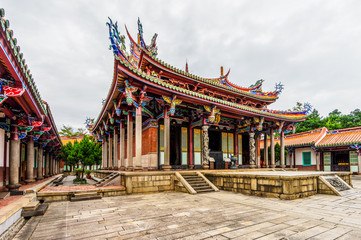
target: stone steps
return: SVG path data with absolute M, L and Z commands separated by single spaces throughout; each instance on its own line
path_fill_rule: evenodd
M 40 202 L 38 201 L 31 201 L 33 202 L 29 202 L 26 206 L 24 206 L 21 214 L 24 218 L 28 218 L 34 216 L 39 216 L 44 215 L 48 207 L 48 204 L 40 204 Z
M 71 202 L 77 201 L 92 200 L 97 199 L 101 199 L 102 197 L 100 194 L 99 196 L 97 192 L 83 192 L 81 193 L 75 193 L 70 199 Z
M 99 181 L 98 180 L 96 184 L 94 184 L 98 187 L 101 187 L 108 183 L 110 181 L 119 176 L 119 172 L 113 172 L 111 173 L 104 178 Z
M 215 190 L 200 176 L 196 173 L 192 173 L 192 174 L 187 173 L 185 174 L 181 174 L 182 176 L 194 190 L 198 193 L 214 192 Z

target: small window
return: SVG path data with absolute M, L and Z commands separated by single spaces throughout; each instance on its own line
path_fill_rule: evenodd
M 304 152 L 302 153 L 303 155 L 303 166 L 311 166 L 311 152 Z

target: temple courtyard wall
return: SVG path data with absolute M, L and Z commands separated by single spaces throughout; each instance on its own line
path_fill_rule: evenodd
M 351 179 L 351 174 L 347 172 L 307 172 L 272 170 L 267 169 L 258 171 L 243 169 L 245 170 L 215 170 L 199 171 L 217 187 L 221 190 L 236 192 L 251 195 L 280 198 L 290 200 L 314 195 L 318 193 L 327 194 L 334 194 L 320 181 L 319 176 L 328 175 L 337 175 L 347 183 L 352 186 Z M 126 189 L 125 194 L 132 194 L 166 192 L 170 192 L 175 191 L 193 193 L 188 190 L 186 184 L 180 180 L 182 173 L 194 173 L 197 171 L 174 171 L 170 172 L 158 171 L 152 172 L 120 172 L 120 182 Z M 94 173 L 97 178 L 103 178 L 112 172 L 107 170 L 99 170 Z

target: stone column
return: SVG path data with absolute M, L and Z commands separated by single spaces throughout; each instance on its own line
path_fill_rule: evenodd
M 280 143 L 280 147 L 281 147 L 280 151 L 281 168 L 285 168 L 286 167 L 285 162 L 285 156 L 284 152 L 285 154 L 284 138 L 284 132 L 285 131 L 281 130 Z
M 12 127 L 10 142 L 10 148 L 9 169 L 9 185 L 7 185 L 7 187 L 10 191 L 14 191 L 18 190 L 21 185 L 20 183 L 19 185 L 19 176 L 20 156 L 20 141 L 18 138 L 17 131 L 17 127 Z
M 128 115 L 127 124 L 127 164 L 127 169 L 129 170 L 133 170 L 133 120 L 132 111 L 129 111 Z
M 164 115 L 164 164 L 162 167 L 162 169 L 168 171 L 171 169 L 170 162 L 170 119 L 167 113 L 167 110 L 165 110 Z
M 268 153 L 268 142 L 267 135 L 268 137 L 267 133 L 264 133 L 264 155 L 265 167 L 268 168 L 269 168 L 269 164 Z
M 113 143 L 110 132 L 109 135 L 109 149 L 108 147 L 109 152 L 108 155 L 109 153 L 108 157 L 109 155 L 108 164 L 108 169 L 112 169 L 113 167 Z
M 37 178 L 35 179 L 39 180 L 42 180 L 43 178 L 43 149 L 41 145 L 41 143 L 39 143 L 38 146 L 37 164 L 38 168 L 37 169 Z
M 52 154 L 53 153 L 49 152 L 49 176 L 53 176 L 53 163 Z
M 49 157 L 49 153 L 46 149 L 45 156 L 45 178 L 48 178 L 49 176 L 50 169 L 49 162 L 50 164 Z
M 257 168 L 261 168 L 260 150 L 260 138 L 261 134 L 260 133 L 256 133 L 258 134 L 255 134 L 256 150 L 256 166 Z
M 253 132 L 249 132 L 249 146 L 250 150 L 249 155 L 250 153 L 250 158 L 249 162 L 250 164 L 250 168 L 255 168 L 256 166 L 256 153 L 255 140 L 254 136 L 255 138 L 255 133 Z
M 115 125 L 114 132 L 114 136 L 113 141 L 114 147 L 113 145 L 114 153 L 114 164 L 113 169 L 114 169 L 118 170 L 119 166 L 118 165 L 118 160 L 119 156 L 118 149 L 118 131 L 116 126 Z
M 271 156 L 271 162 L 270 166 L 271 168 L 275 168 L 276 164 L 275 166 L 275 150 L 274 137 L 274 133 L 272 128 L 271 127 L 270 134 L 270 138 L 271 142 L 270 140 Z
M 202 141 L 203 145 L 202 148 L 203 152 L 202 159 L 202 168 L 205 169 L 209 169 L 209 139 L 208 132 L 209 126 L 207 125 L 203 125 L 205 126 L 202 126 L 203 133 L 203 137 Z
M 142 108 L 140 107 L 139 106 L 136 110 L 136 129 L 135 133 L 136 141 L 135 147 L 136 149 L 136 153 L 135 170 L 141 170 L 142 168 Z
M 27 148 L 26 159 L 26 178 L 25 182 L 28 183 L 30 183 L 35 182 L 34 173 L 34 142 L 32 136 L 29 135 L 28 138 Z
M 102 148 L 103 153 L 102 168 L 102 169 L 106 169 L 107 168 L 108 160 L 108 147 L 107 140 L 106 136 L 104 136 L 103 141 L 103 150 Z
M 358 174 L 361 175 L 361 150 L 356 151 L 358 152 Z
M 120 168 L 121 170 L 125 170 L 125 125 L 124 120 L 121 120 L 120 127 Z
M 319 171 L 320 171 L 320 152 L 317 152 L 316 150 L 316 170 Z
M 293 155 L 292 157 L 293 153 L 291 149 L 288 151 L 288 159 L 290 167 L 291 168 L 295 167 L 293 165 Z

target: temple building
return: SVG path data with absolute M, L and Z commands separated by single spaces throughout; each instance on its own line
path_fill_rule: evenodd
M 96 139 L 102 142 L 103 150 L 103 169 L 140 170 L 159 170 L 205 168 L 223 169 L 227 165 L 228 159 L 232 157 L 237 159 L 237 165 L 252 168 L 261 167 L 258 139 L 262 136 L 269 136 L 274 139 L 274 133 L 278 131 L 281 135 L 281 146 L 284 151 L 284 144 L 282 140 L 285 132 L 294 130 L 296 123 L 304 120 L 310 109 L 307 103 L 303 112 L 294 112 L 270 110 L 268 106 L 277 100 L 283 88 L 282 84 L 276 84 L 276 91 L 266 92 L 262 90 L 263 79 L 248 87 L 241 87 L 229 81 L 230 70 L 224 74 L 222 66 L 219 78 L 206 78 L 190 73 L 186 64 L 185 71 L 175 67 L 157 58 L 156 33 L 153 37 L 149 45 L 144 42 L 142 25 L 138 18 L 138 38 L 134 40 L 125 26 L 125 31 L 130 42 L 130 48 L 126 48 L 125 35 L 120 34 L 117 23 L 109 19 L 108 25 L 109 29 L 110 46 L 114 54 L 114 72 L 109 91 L 99 115 L 89 126 Z M 265 167 L 275 167 L 274 150 L 271 155 L 266 157 Z M 285 159 L 281 158 L 281 166 L 285 168 Z M 274 148 L 274 140 L 269 144 Z
M 356 174 L 361 174 L 361 127 L 350 128 L 334 130 L 329 130 L 325 127 L 309 131 L 285 136 L 284 143 L 285 149 L 287 150 L 286 161 L 286 166 L 297 168 L 298 170 L 319 171 L 339 171 L 350 172 Z M 280 139 L 276 137 L 275 144 L 280 143 Z M 268 138 L 268 145 L 270 141 Z
M 60 171 L 59 164 L 58 152 L 61 146 L 61 141 L 53 118 L 48 103 L 42 100 L 19 46 L 13 32 L 9 27 L 9 21 L 4 18 L 5 14 L 4 9 L 0 9 L 1 24 L 0 31 L 0 142 L 0 191 L 4 190 L 17 191 L 22 184 L 34 182 L 35 179 L 40 180 L 44 177 L 52 176 Z

